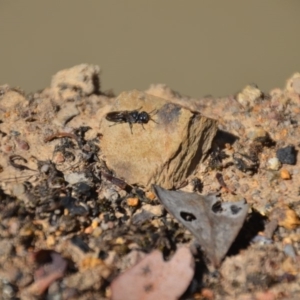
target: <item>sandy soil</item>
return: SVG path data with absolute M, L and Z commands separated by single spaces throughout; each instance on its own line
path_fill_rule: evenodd
M 299 273 L 300 209 L 299 203 L 300 73 L 295 73 L 287 82 L 283 91 L 277 88 L 265 94 L 254 86 L 247 86 L 239 94 L 217 99 L 211 98 L 196 99 L 182 96 L 163 85 L 153 85 L 145 92 L 169 102 L 218 121 L 218 130 L 205 160 L 176 185 L 178 189 L 204 195 L 215 193 L 225 202 L 245 199 L 249 206 L 248 214 L 240 232 L 220 266 L 213 266 L 205 253 L 205 248 L 194 241 L 195 237 L 177 220 L 168 214 L 151 189 L 131 184 L 107 167 L 101 148 L 102 133 L 99 124 L 117 99 L 111 92 L 100 91 L 99 66 L 81 65 L 67 70 L 63 70 L 54 76 L 50 87 L 27 96 L 19 89 L 6 85 L 0 87 L 0 164 L 1 168 L 0 213 L 0 299 L 118 299 L 113 283 L 121 273 L 126 277 L 127 271 L 155 250 L 160 250 L 165 259 L 172 259 L 180 246 L 188 247 L 192 253 L 194 270 L 192 281 L 188 275 L 179 294 L 172 294 L 173 287 L 168 284 L 170 299 L 176 299 L 183 293 L 182 299 L 300 299 Z M 175 287 L 178 274 L 190 270 L 191 262 L 188 256 L 186 268 L 183 262 L 180 267 L 164 274 Z M 138 297 L 151 300 L 152 286 L 144 289 Z M 131 288 L 129 296 L 123 288 L 124 299 L 138 299 Z M 131 135 L 127 124 L 117 124 L 115 130 L 127 130 Z M 160 266 L 153 265 L 157 270 L 166 268 L 162 260 Z M 155 123 L 144 130 L 155 130 Z M 156 284 L 163 288 L 165 280 Z M 138 278 L 134 283 L 139 288 Z

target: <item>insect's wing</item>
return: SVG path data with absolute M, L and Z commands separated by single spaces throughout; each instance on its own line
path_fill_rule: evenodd
M 169 191 L 155 185 L 154 188 L 156 195 L 169 212 L 190 231 L 196 238 L 209 259 L 214 266 L 218 266 L 228 251 L 231 245 L 235 239 L 243 224 L 247 215 L 248 205 L 242 201 L 233 203 L 220 203 L 218 209 L 213 209 L 218 200 L 215 196 L 202 196 L 196 193 L 187 193 L 179 191 Z
M 113 112 L 107 113 L 106 117 L 105 115 L 106 120 L 113 122 L 126 122 L 126 117 L 127 111 L 115 111 Z

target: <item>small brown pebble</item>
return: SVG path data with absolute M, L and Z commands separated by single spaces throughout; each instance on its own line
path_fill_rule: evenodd
M 13 151 L 13 146 L 8 144 L 4 144 L 2 147 L 2 151 L 6 153 L 9 153 Z
M 298 233 L 294 233 L 289 236 L 292 241 L 292 242 L 296 242 L 299 243 L 300 241 L 300 234 Z
M 213 300 L 214 298 L 214 293 L 211 289 L 205 288 L 201 290 L 201 296 L 206 299 L 210 299 Z
M 249 185 L 245 183 L 246 184 L 242 184 L 240 187 L 240 191 L 243 193 L 246 193 L 249 189 Z
M 115 227 L 115 226 L 114 222 L 110 221 L 106 223 L 108 224 L 107 225 L 109 229 L 111 229 Z
M 120 237 L 118 237 L 115 241 L 116 244 L 124 244 L 125 242 L 124 238 Z
M 93 227 L 91 226 L 87 226 L 89 227 L 85 228 L 84 233 L 87 234 L 91 234 L 93 231 Z
M 62 152 L 56 152 L 54 156 L 53 161 L 58 164 L 63 163 L 65 160 L 65 158 Z
M 292 257 L 287 257 L 283 262 L 281 267 L 283 271 L 289 274 L 295 275 L 296 276 L 299 272 L 297 265 Z
M 111 289 L 112 288 L 108 287 L 105 292 L 106 299 L 107 298 L 109 298 L 110 300 L 112 293 L 111 294 Z
M 283 227 L 287 229 L 294 229 L 298 226 L 300 225 L 300 220 L 295 211 L 290 208 L 286 205 L 282 205 L 273 209 L 270 215 L 270 220 L 276 220 L 278 223 L 278 225 Z
M 24 184 L 18 183 L 19 184 L 15 184 L 12 189 L 13 194 L 17 197 L 19 197 L 25 193 L 26 192 L 26 188 Z
M 151 221 L 151 223 L 154 227 L 158 228 L 164 225 L 162 224 L 161 220 L 157 219 L 155 219 Z
M 24 226 L 26 227 L 22 227 L 20 231 L 20 236 L 24 237 L 33 236 L 34 234 L 33 228 L 28 226 Z
M 11 218 L 9 222 L 8 223 L 7 231 L 12 235 L 14 235 L 18 234 L 18 233 L 20 229 L 20 222 L 19 220 L 15 218 Z
M 95 219 L 95 220 L 92 221 L 91 227 L 94 229 L 98 227 L 99 225 L 99 221 Z
M 144 206 L 143 204 L 143 209 L 148 212 L 149 212 L 157 217 L 159 217 L 163 215 L 164 211 L 164 207 L 161 205 L 157 205 L 145 204 Z
M 94 229 L 92 235 L 94 237 L 98 237 L 102 234 L 103 230 L 99 227 L 98 227 Z
M 23 140 L 19 139 L 16 139 L 16 142 L 18 146 L 21 150 L 29 150 L 29 146 L 27 142 Z
M 115 213 L 115 217 L 118 219 L 123 217 L 124 215 L 125 214 L 117 211 Z
M 282 169 L 280 172 L 281 178 L 285 180 L 287 180 L 291 179 L 291 176 L 288 170 L 286 169 Z
M 54 246 L 55 244 L 55 237 L 53 235 L 49 235 L 47 238 L 47 246 L 50 247 Z
M 81 270 L 85 270 L 91 268 L 104 264 L 102 260 L 98 258 L 94 257 L 86 257 L 80 262 L 79 266 Z
M 138 205 L 139 203 L 139 199 L 137 198 L 127 198 L 127 205 L 130 206 L 134 207 Z
M 146 192 L 146 194 L 145 194 L 148 199 L 152 201 L 156 199 L 156 195 L 152 192 L 148 191 L 150 192 Z

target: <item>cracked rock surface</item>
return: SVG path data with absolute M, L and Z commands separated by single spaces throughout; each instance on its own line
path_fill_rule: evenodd
M 103 137 L 101 140 L 101 150 L 108 167 L 113 170 L 120 177 L 130 184 L 135 184 L 148 187 L 154 182 L 166 188 L 172 188 L 179 185 L 192 173 L 208 152 L 217 130 L 217 121 L 207 118 L 198 113 L 196 113 L 158 97 L 134 90 L 129 92 L 124 92 L 118 96 L 111 108 L 111 112 L 126 111 L 132 111 L 140 108 L 144 111 L 153 113 L 150 114 L 151 120 L 146 124 L 133 124 L 131 133 L 129 124 L 125 123 L 115 124 L 103 118 L 100 127 Z

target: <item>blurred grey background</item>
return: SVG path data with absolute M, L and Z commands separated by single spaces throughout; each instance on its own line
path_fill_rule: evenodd
M 19 86 L 29 92 L 49 86 L 51 78 L 57 71 L 82 63 L 99 64 L 102 69 L 101 84 L 103 90 L 113 89 L 115 93 L 136 88 L 144 90 L 152 83 L 164 83 L 183 94 L 198 97 L 209 95 L 220 96 L 235 93 L 249 83 L 256 83 L 265 93 L 274 87 L 283 87 L 287 78 L 300 69 L 300 17 L 300 0 L 249 0 L 245 1 L 237 0 L 215 1 L 205 0 L 171 0 L 81 1 L 77 0 L 51 1 L 30 0 L 26 1 L 8 1 L 0 0 L 0 84 L 8 83 L 13 86 Z

